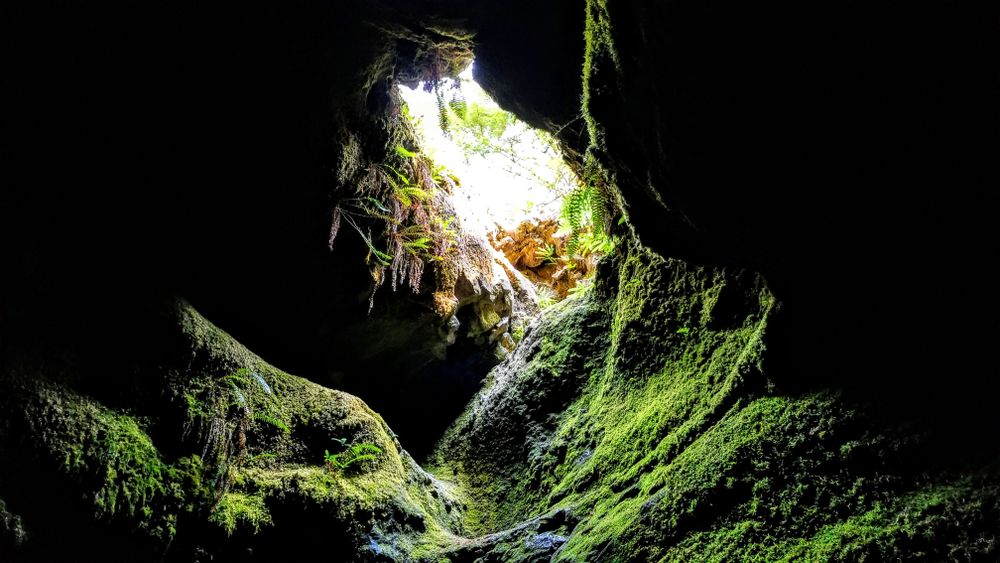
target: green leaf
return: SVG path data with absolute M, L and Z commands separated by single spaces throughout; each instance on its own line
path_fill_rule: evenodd
M 264 414 L 257 413 L 252 415 L 253 419 L 261 421 L 271 425 L 282 430 L 285 434 L 290 434 L 290 430 L 284 423 L 277 419 Z
M 409 179 L 394 168 L 389 165 L 384 165 L 386 169 L 391 170 L 406 187 L 410 185 Z M 393 185 L 395 188 L 396 186 L 394 183 Z
M 404 246 L 411 249 L 416 248 L 424 249 L 428 249 L 429 247 L 428 243 L 432 240 L 426 237 L 423 237 L 416 240 L 408 242 L 404 242 Z
M 386 213 L 390 213 L 391 211 L 377 199 L 372 197 L 366 197 L 365 199 L 369 200 L 374 204 L 382 211 Z
M 402 146 L 396 146 L 395 149 L 398 154 L 402 157 L 407 158 L 412 158 L 417 156 L 417 153 L 412 152 L 408 150 Z

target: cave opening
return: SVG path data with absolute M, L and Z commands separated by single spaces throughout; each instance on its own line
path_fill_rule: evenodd
M 306 561 L 321 553 L 355 561 L 607 561 L 985 559 L 995 555 L 1000 492 L 995 394 L 988 392 L 999 302 L 983 285 L 996 277 L 995 156 L 997 149 L 996 13 L 984 2 L 924 2 L 860 7 L 848 2 L 807 5 L 676 2 L 227 2 L 208 4 L 44 1 L 0 4 L 0 123 L 0 451 L 0 559 L 15 561 L 243 560 L 254 555 Z M 585 253 L 570 252 L 561 226 L 496 235 L 469 233 L 464 262 L 439 270 L 421 244 L 457 257 L 448 221 L 459 201 L 432 200 L 423 178 L 455 172 L 453 191 L 512 192 L 510 183 L 478 184 L 410 134 L 400 96 L 435 72 L 450 110 L 454 80 L 474 49 L 479 81 L 501 106 L 567 144 L 581 222 L 594 204 L 624 206 L 628 221 L 612 233 L 636 237 L 606 261 L 588 299 Z M 225 463 L 204 465 L 204 442 L 184 429 L 220 378 L 254 368 L 279 392 L 288 434 L 267 423 L 252 427 L 245 466 L 233 467 L 233 489 L 212 488 Z M 414 213 L 438 205 L 443 226 L 433 244 L 406 237 L 425 269 L 393 281 L 391 231 L 374 217 L 397 193 Z M 341 471 L 323 463 L 345 441 L 379 446 L 383 455 Z M 543 313 L 542 289 L 514 300 L 517 275 L 566 299 Z M 362 208 L 333 236 L 337 204 L 363 196 Z M 439 135 L 438 101 L 432 89 L 424 130 Z M 615 202 L 602 191 L 596 167 L 613 180 Z M 524 210 L 529 199 L 475 207 Z M 595 228 L 578 234 L 576 247 L 594 245 Z M 481 386 L 493 366 L 500 385 Z M 463 125 L 448 113 L 453 138 Z M 21 515 L 30 535 L 19 543 Z M 523 362 L 496 363 L 532 351 Z
M 399 433 L 408 452 L 421 461 L 477 392 L 491 369 L 513 352 L 528 328 L 548 308 L 565 299 L 584 295 L 593 283 L 597 263 L 616 242 L 601 224 L 606 210 L 593 182 L 584 177 L 586 170 L 570 166 L 558 139 L 503 110 L 473 79 L 473 63 L 454 78 L 391 87 L 390 99 L 401 98 L 402 108 L 389 113 L 402 115 L 411 137 L 392 147 L 395 164 L 386 166 L 389 189 L 384 194 L 367 196 L 369 203 L 348 199 L 335 223 L 335 230 L 347 223 L 346 236 L 335 231 L 330 249 L 344 241 L 356 257 L 366 246 L 376 281 L 369 303 L 371 308 L 357 336 L 343 337 L 343 330 L 331 326 L 334 342 L 350 341 L 356 353 L 330 352 L 320 382 L 361 397 Z M 407 253 L 407 260 L 429 262 L 416 282 L 396 272 L 398 253 Z M 363 221 L 390 213 L 393 224 L 379 238 Z M 395 219 L 399 207 L 422 205 L 431 219 Z M 391 246 L 392 237 L 411 228 L 423 236 L 403 239 L 404 245 Z M 424 245 L 442 247 L 437 237 L 450 240 L 450 247 L 434 256 Z M 441 275 L 455 275 L 454 285 L 441 292 Z M 443 308 L 427 298 L 430 293 L 451 302 Z M 434 224 L 448 225 L 443 237 L 434 230 Z M 420 174 L 424 167 L 432 172 L 430 181 Z

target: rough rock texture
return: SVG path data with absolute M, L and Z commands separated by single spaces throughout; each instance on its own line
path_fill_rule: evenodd
M 133 348 L 125 358 L 106 358 L 97 346 L 64 355 L 28 355 L 22 350 L 5 349 L 2 397 L 4 451 L 0 471 L 9 486 L 4 489 L 7 500 L 21 509 L 29 536 L 12 560 L 106 561 L 131 559 L 139 553 L 164 553 L 171 560 L 237 561 L 249 556 L 306 558 L 333 548 L 344 560 L 372 559 L 384 547 L 375 536 L 415 536 L 427 530 L 454 526 L 464 508 L 447 486 L 420 469 L 399 444 L 384 420 L 354 396 L 325 388 L 271 367 L 204 319 L 186 303 L 172 299 L 165 305 L 139 309 L 142 314 L 117 314 L 115 320 L 123 321 L 115 341 Z M 212 385 L 239 368 L 250 368 L 269 382 L 278 406 L 276 417 L 290 428 L 287 435 L 266 424 L 251 425 L 247 440 L 252 455 L 264 452 L 275 456 L 252 461 L 236 469 L 234 483 L 220 500 L 214 467 L 202 460 L 206 429 L 202 411 Z M 341 451 L 335 438 L 380 447 L 376 459 L 332 471 L 324 466 L 324 450 Z
M 441 402 L 418 450 L 427 450 L 497 359 L 495 341 L 485 350 L 460 338 L 451 355 L 467 367 L 460 374 L 441 363 L 450 320 L 404 290 L 380 289 L 371 316 L 367 310 L 372 281 L 365 266 L 366 247 L 355 232 L 341 232 L 333 252 L 328 251 L 332 211 L 338 199 L 355 195 L 357 169 L 381 163 L 408 141 L 392 78 L 402 81 L 452 73 L 468 62 L 472 24 L 445 10 L 410 18 L 411 3 L 220 2 L 208 7 L 157 1 L 142 3 L 13 2 L 0 6 L 2 58 L 0 120 L 3 129 L 0 204 L 0 284 L 9 298 L 0 303 L 4 341 L 47 331 L 94 288 L 111 297 L 160 293 L 184 296 L 213 321 L 275 365 L 325 385 L 367 395 L 379 412 L 400 425 L 417 419 L 425 402 Z M 381 384 L 369 388 L 372 373 L 412 375 L 409 385 Z M 491 290 L 477 293 L 496 303 L 507 299 Z M 423 434 L 420 424 L 407 434 Z M 491 260 L 484 275 L 494 276 Z
M 560 226 L 557 221 L 549 219 L 542 220 L 533 219 L 521 222 L 512 230 L 508 230 L 498 224 L 496 233 L 489 233 L 490 241 L 494 248 L 501 252 L 514 267 L 536 285 L 542 285 L 553 289 L 560 300 L 566 298 L 570 289 L 576 287 L 578 281 L 593 273 L 598 259 L 597 255 L 589 254 L 584 257 L 574 256 L 571 262 L 563 258 L 565 254 L 566 237 L 557 235 Z M 546 259 L 540 254 L 550 249 L 554 249 L 554 259 Z
M 985 465 L 968 464 L 976 455 L 953 460 L 930 426 L 897 427 L 871 416 L 856 397 L 835 390 L 792 394 L 778 392 L 759 367 L 769 358 L 768 335 L 778 303 L 759 274 L 739 269 L 698 268 L 634 248 L 612 265 L 602 266 L 593 296 L 564 300 L 533 326 L 514 355 L 492 373 L 488 383 L 442 440 L 432 460 L 437 475 L 462 486 L 473 501 L 465 516 L 473 530 L 487 534 L 514 527 L 526 519 L 564 509 L 573 515 L 565 541 L 545 561 L 991 561 L 1000 549 L 996 532 L 1000 517 L 1000 474 L 993 458 Z M 495 552 L 483 560 L 515 560 Z
M 1000 298 L 988 288 L 997 268 L 995 206 L 1000 28 L 995 4 L 971 0 L 870 3 L 694 1 L 410 2 L 75 2 L 13 0 L 0 4 L 0 470 L 0 555 L 7 561 L 83 561 L 291 559 L 509 561 L 892 561 L 996 561 L 998 424 L 991 387 Z M 500 342 L 502 314 L 517 308 L 475 275 L 454 276 L 459 326 L 473 328 L 473 339 L 457 338 L 426 384 L 386 385 L 408 363 L 410 343 L 448 340 L 440 314 L 407 294 L 382 291 L 369 318 L 366 248 L 356 236 L 327 251 L 332 206 L 348 191 L 351 165 L 385 162 L 401 141 L 391 84 L 452 74 L 476 51 L 476 76 L 504 108 L 559 135 L 574 160 L 587 152 L 613 187 L 629 231 L 652 251 L 632 247 L 604 266 L 592 294 L 575 296 L 537 321 L 447 433 L 431 460 L 436 481 L 399 450 L 382 416 L 411 451 L 426 450 L 474 392 L 491 363 L 474 340 Z M 193 403 L 213 381 L 241 366 L 259 369 L 282 398 L 291 435 L 260 427 L 250 442 L 277 454 L 246 466 L 229 502 L 215 507 L 196 437 L 183 438 Z M 386 452 L 362 471 L 327 476 L 318 464 L 334 438 L 366 439 Z M 287 374 L 365 391 L 364 401 Z M 180 304 L 172 295 L 182 295 L 235 341 Z M 506 273 L 512 291 L 524 291 L 518 276 Z M 488 258 L 482 275 L 501 279 Z
M 631 226 L 643 243 L 664 255 L 700 264 L 749 266 L 763 273 L 791 319 L 772 334 L 771 376 L 784 387 L 865 386 L 893 400 L 908 414 L 937 412 L 942 423 L 996 426 L 977 415 L 990 409 L 966 391 L 978 387 L 989 357 L 963 351 L 988 348 L 1000 335 L 1000 300 L 957 279 L 994 279 L 1000 224 L 993 217 L 994 186 L 1000 181 L 995 155 L 1000 153 L 1000 74 L 998 10 L 996 4 L 971 1 L 859 4 L 837 1 L 794 6 L 781 2 L 590 2 L 588 8 L 584 101 L 595 158 L 602 162 L 622 196 Z M 808 379 L 798 373 L 813 358 L 842 354 L 848 341 L 850 362 L 867 368 L 844 370 L 833 364 L 816 367 Z M 878 321 L 866 322 L 844 313 L 846 305 L 877 312 Z M 944 290 L 953 303 L 978 303 L 974 308 L 929 305 Z M 934 327 L 965 327 L 961 338 L 942 337 Z M 879 338 L 859 338 L 859 330 L 878 330 Z M 946 388 L 934 383 L 940 373 L 950 373 Z
M 329 327 L 326 339 L 330 347 L 330 377 L 321 382 L 370 399 L 374 407 L 387 414 L 391 422 L 407 426 L 408 446 L 418 459 L 426 454 L 444 429 L 457 415 L 490 369 L 505 358 L 514 348 L 516 337 L 540 311 L 533 285 L 493 248 L 482 234 L 467 232 L 455 221 L 456 250 L 427 265 L 419 291 L 401 286 L 396 294 L 384 286 L 374 296 L 374 307 L 368 319 L 359 323 L 346 323 Z M 446 218 L 455 215 L 447 195 L 439 194 L 438 208 L 432 212 Z M 414 433 L 409 429 L 415 419 L 421 420 Z M 429 414 L 425 408 L 428 403 L 436 406 Z

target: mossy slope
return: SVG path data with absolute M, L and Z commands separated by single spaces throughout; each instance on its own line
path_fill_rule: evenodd
M 894 431 L 870 416 L 857 402 L 833 390 L 790 396 L 777 392 L 761 370 L 769 314 L 778 306 L 761 277 L 747 271 L 693 267 L 634 247 L 601 270 L 594 296 L 565 302 L 534 327 L 514 356 L 496 369 L 488 383 L 441 442 L 434 458 L 437 475 L 460 482 L 475 501 L 466 524 L 475 533 L 494 533 L 555 509 L 568 509 L 573 516 L 553 561 L 885 561 L 987 560 L 996 553 L 995 529 L 999 517 L 996 473 L 965 468 L 955 473 L 915 464 L 918 434 Z M 497 550 L 497 560 L 512 560 Z
M 40 520 L 50 513 L 68 513 L 66 527 L 86 527 L 100 542 L 128 538 L 133 547 L 166 559 L 185 559 L 194 554 L 211 555 L 216 561 L 243 557 L 249 550 L 262 554 L 304 554 L 333 549 L 347 560 L 367 560 L 391 548 L 402 549 L 422 532 L 444 531 L 461 512 L 461 504 L 447 486 L 436 482 L 410 459 L 384 421 L 357 398 L 279 371 L 248 351 L 182 301 L 173 301 L 159 312 L 159 327 L 179 338 L 160 343 L 159 363 L 133 364 L 128 372 L 112 368 L 102 375 L 111 386 L 91 389 L 98 395 L 83 393 L 90 368 L 73 361 L 30 361 L 9 348 L 5 353 L 3 424 L 5 428 L 4 495 L 10 510 L 22 515 L 30 538 L 18 552 L 27 560 L 40 557 L 85 558 L 98 556 L 46 544 L 48 534 L 59 533 Z M 206 404 L 209 391 L 237 368 L 250 368 L 268 382 L 275 398 L 271 413 L 289 427 L 289 433 L 253 420 L 246 435 L 247 453 L 273 455 L 223 469 L 202 458 L 209 412 Z M 382 451 L 374 458 L 340 469 L 325 468 L 324 452 L 344 449 L 335 439 L 374 445 Z M 73 499 L 58 511 L 45 500 L 45 489 L 59 489 L 59 500 Z

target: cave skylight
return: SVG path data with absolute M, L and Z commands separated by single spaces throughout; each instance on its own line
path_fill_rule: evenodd
M 423 145 L 423 152 L 453 172 L 461 181 L 461 188 L 454 199 L 458 215 L 466 226 L 480 224 L 484 230 L 495 230 L 494 222 L 509 228 L 531 218 L 554 219 L 558 217 L 563 196 L 572 191 L 577 183 L 572 171 L 562 160 L 552 140 L 546 133 L 534 129 L 500 108 L 472 78 L 472 65 L 459 76 L 460 87 L 449 81 L 438 86 L 442 97 L 446 102 L 447 132 L 442 129 L 438 95 L 421 88 L 400 88 L 411 118 L 415 123 Z M 464 108 L 459 109 L 454 102 L 464 103 Z

